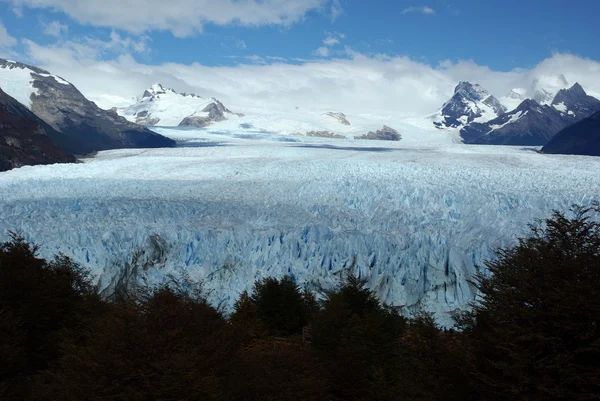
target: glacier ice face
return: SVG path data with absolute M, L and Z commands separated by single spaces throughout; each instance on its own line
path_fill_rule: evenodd
M 81 164 L 26 167 L 0 174 L 0 232 L 19 230 L 40 246 L 41 255 L 47 258 L 60 251 L 93 270 L 105 294 L 137 280 L 151 284 L 163 283 L 183 274 L 202 282 L 212 302 L 230 307 L 240 292 L 250 288 L 257 278 L 293 274 L 300 283 L 316 288 L 331 288 L 349 268 L 364 278 L 384 302 L 405 307 L 406 313 L 422 307 L 437 312 L 439 320 L 448 322 L 448 312 L 465 307 L 476 295 L 469 281 L 477 266 L 493 256 L 494 248 L 514 244 L 518 236 L 527 234 L 527 224 L 538 218 L 547 218 L 553 209 L 566 210 L 572 203 L 588 204 L 600 194 L 600 159 L 537 154 L 532 148 L 492 147 L 456 145 L 409 146 L 400 142 L 339 141 L 314 138 L 239 138 L 202 131 L 174 131 L 165 129 L 160 132 L 177 138 L 188 137 L 184 147 L 173 149 L 133 149 L 102 152 Z

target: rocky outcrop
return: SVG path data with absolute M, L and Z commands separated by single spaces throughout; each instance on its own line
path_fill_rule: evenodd
M 360 136 L 355 136 L 354 139 L 373 140 L 398 141 L 402 139 L 400 133 L 396 130 L 388 126 L 384 125 L 383 128 L 374 132 L 372 131 Z
M 63 163 L 69 163 L 77 161 L 74 157 L 61 149 L 52 141 L 51 136 L 56 140 L 63 141 L 62 135 L 46 124 L 25 107 L 0 89 L 0 172 L 27 165 Z
M 340 123 L 344 125 L 350 126 L 351 125 L 347 118 L 345 114 L 341 112 L 328 112 L 323 115 L 328 116 L 336 120 Z
M 323 138 L 340 139 L 347 139 L 345 136 L 333 133 L 334 132 L 326 131 L 310 131 L 306 133 L 307 138 L 308 137 L 319 137 Z
M 227 120 L 226 113 L 230 114 L 234 114 L 219 101 L 215 99 L 210 99 L 213 101 L 199 112 L 185 118 L 180 122 L 179 126 L 184 127 L 193 127 L 202 128 L 211 125 L 212 123 Z
M 86 99 L 76 87 L 63 79 L 39 68 L 20 63 L 0 60 L 0 68 L 5 69 L 3 77 L 11 77 L 11 72 L 17 72 L 21 78 L 27 76 L 32 88 L 29 99 L 31 104 L 27 105 L 33 113 L 67 138 L 66 142 L 58 145 L 70 153 L 77 154 L 84 154 L 96 151 L 119 148 L 162 147 L 170 147 L 175 145 L 174 141 L 131 122 L 110 111 L 101 109 L 93 102 Z M 0 86 L 4 82 L 0 78 Z

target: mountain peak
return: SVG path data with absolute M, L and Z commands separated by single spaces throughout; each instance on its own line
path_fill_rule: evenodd
M 540 103 L 533 99 L 526 99 L 517 107 L 516 111 L 522 111 L 529 110 L 541 107 Z
M 505 113 L 507 109 L 500 102 L 479 84 L 473 84 L 467 81 L 461 81 L 456 87 L 452 98 L 443 105 L 439 113 L 435 116 L 434 125 L 439 128 L 455 128 L 467 125 L 472 122 L 485 122 L 497 117 Z
M 567 89 L 563 89 L 560 91 L 558 92 L 565 91 L 571 93 L 572 95 L 581 96 L 587 96 L 587 94 L 583 88 L 580 84 L 576 82 L 573 86 Z
M 456 96 L 457 94 L 472 100 L 478 101 L 484 99 L 490 95 L 488 91 L 478 84 L 473 84 L 467 81 L 461 81 L 456 87 L 454 93 Z
M 144 91 L 142 98 L 146 98 L 155 96 L 167 93 L 168 92 L 175 94 L 178 93 L 173 90 L 174 89 L 166 88 L 161 84 L 159 83 L 155 83 L 149 88 Z
M 558 91 L 551 104 L 554 108 L 563 114 L 578 119 L 584 118 L 599 110 L 600 110 L 600 100 L 588 95 L 579 83 L 575 83 L 572 87 Z

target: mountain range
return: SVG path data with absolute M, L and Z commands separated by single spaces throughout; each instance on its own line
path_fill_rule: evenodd
M 553 97 L 550 90 L 539 88 L 537 83 L 533 83 L 537 88 L 534 92 L 534 99 L 524 98 L 517 107 L 510 111 L 479 85 L 461 81 L 456 88 L 453 96 L 433 118 L 433 123 L 437 128 L 458 130 L 464 143 L 469 144 L 544 146 L 561 130 L 588 117 L 600 109 L 600 100 L 588 95 L 578 82 L 568 88 L 559 89 Z M 522 91 L 512 91 L 512 100 L 524 96 Z M 559 81 L 566 84 L 563 76 Z
M 177 92 L 160 84 L 153 85 L 129 106 L 104 110 L 88 99 L 70 82 L 45 70 L 18 62 L 0 59 L 0 171 L 25 165 L 71 162 L 76 160 L 73 155 L 84 155 L 96 151 L 123 148 L 175 147 L 175 141 L 150 130 L 155 126 L 170 126 L 204 128 L 215 125 L 221 130 L 238 132 L 249 135 L 264 135 L 274 133 L 338 139 L 399 140 L 404 137 L 399 131 L 389 126 L 387 118 L 362 114 L 348 116 L 340 111 L 310 112 L 297 109 L 289 114 L 278 114 L 273 111 L 253 112 L 248 116 L 232 111 L 217 99 Z M 453 95 L 429 121 L 439 130 L 458 133 L 462 142 L 468 144 L 546 146 L 542 151 L 550 153 L 596 154 L 599 100 L 591 96 L 577 83 L 569 87 L 564 75 L 535 80 L 529 90 L 515 88 L 506 96 L 497 98 L 480 85 L 464 81 L 457 85 Z
M 55 143 L 64 150 L 72 154 L 81 155 L 97 151 L 120 148 L 151 147 L 167 147 L 174 146 L 174 141 L 129 121 L 112 111 L 103 110 L 87 98 L 73 85 L 64 79 L 39 68 L 14 61 L 0 59 L 0 86 L 6 94 L 17 101 L 61 135 L 49 134 Z

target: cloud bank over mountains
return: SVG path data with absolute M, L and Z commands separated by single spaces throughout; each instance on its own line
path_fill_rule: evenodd
M 198 34 L 205 24 L 247 26 L 287 26 L 306 20 L 313 13 L 329 16 L 333 20 L 343 14 L 345 3 L 338 0 L 224 0 L 216 2 L 207 0 L 172 0 L 166 3 L 159 0 L 106 0 L 102 2 L 91 2 L 87 0 L 0 0 L 0 5 L 9 4 L 17 14 L 22 10 L 46 10 L 62 13 L 78 23 L 102 28 L 103 34 L 68 36 L 71 31 L 67 25 L 58 21 L 44 22 L 44 36 L 55 40 L 44 41 L 34 36 L 15 37 L 0 23 L 0 54 L 41 67 L 70 80 L 89 98 L 106 108 L 128 104 L 152 84 L 159 82 L 180 92 L 192 92 L 207 97 L 213 96 L 236 108 L 256 107 L 289 110 L 297 108 L 341 111 L 351 113 L 382 113 L 403 116 L 422 116 L 436 111 L 452 94 L 459 80 L 480 84 L 496 97 L 502 98 L 518 87 L 521 94 L 533 90 L 534 82 L 562 74 L 569 84 L 580 83 L 590 95 L 600 98 L 600 62 L 567 53 L 555 53 L 532 68 L 498 71 L 470 60 L 446 61 L 433 65 L 424 60 L 396 54 L 358 52 L 346 35 L 337 31 L 324 32 L 324 38 L 311 59 L 287 58 L 278 53 L 267 56 L 252 55 L 239 38 L 232 39 L 238 48 L 243 48 L 247 53 L 235 58 L 241 63 L 220 66 L 175 62 L 149 63 L 147 55 L 162 51 L 153 47 L 152 31 L 169 31 L 177 36 Z M 408 4 L 403 13 L 431 15 L 438 12 L 432 8 Z
M 182 92 L 192 92 L 205 96 L 215 96 L 228 104 L 240 107 L 264 107 L 276 109 L 291 109 L 297 107 L 312 109 L 327 109 L 358 113 L 365 112 L 377 112 L 419 116 L 435 112 L 452 94 L 458 81 L 468 81 L 480 84 L 499 98 L 508 94 L 514 88 L 532 89 L 535 80 L 563 74 L 570 85 L 578 81 L 592 96 L 600 97 L 600 63 L 573 55 L 557 53 L 530 69 L 517 69 L 510 71 L 496 71 L 471 61 L 447 62 L 434 66 L 402 56 L 370 55 L 359 53 L 346 46 L 345 56 L 339 58 L 298 62 L 276 58 L 264 59 L 262 63 L 242 64 L 231 66 L 207 66 L 197 63 L 189 64 L 169 63 L 150 65 L 136 61 L 128 52 L 145 51 L 144 43 L 114 34 L 104 45 L 95 42 L 91 44 L 64 42 L 56 45 L 44 46 L 29 40 L 25 41 L 27 58 L 33 63 L 69 79 L 87 96 L 103 107 L 128 103 L 133 96 L 138 96 L 148 87 L 157 82 Z M 114 58 L 102 59 L 96 50 L 101 48 L 114 50 Z

